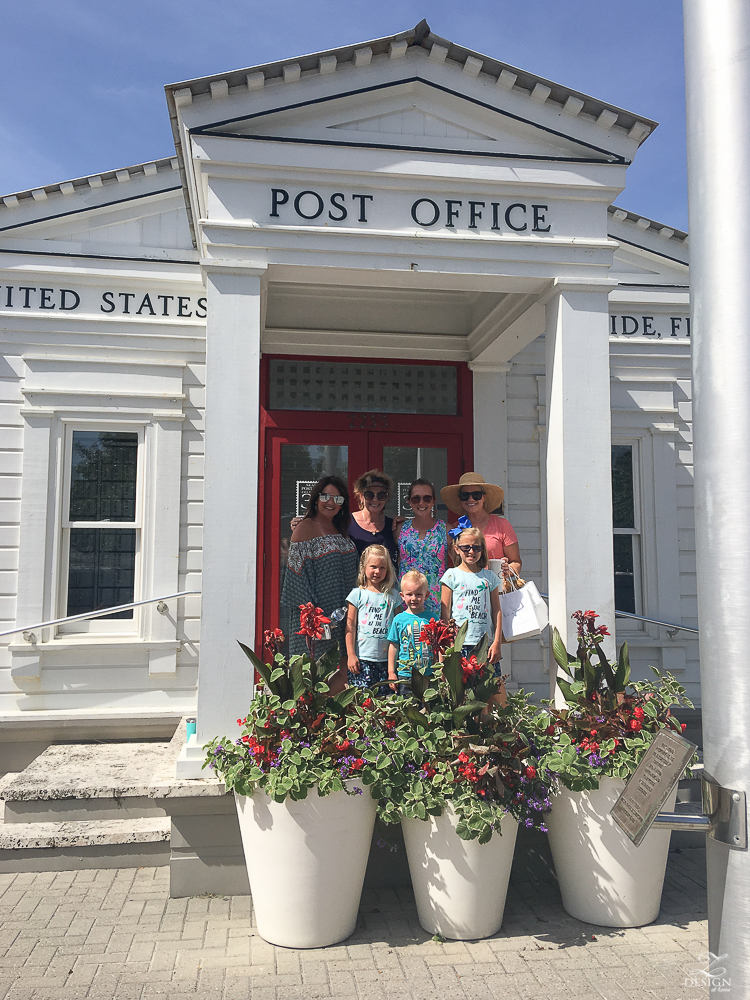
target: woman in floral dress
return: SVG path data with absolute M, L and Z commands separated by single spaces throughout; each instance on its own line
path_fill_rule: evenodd
M 398 534 L 399 554 L 399 571 L 401 578 L 407 571 L 416 570 L 426 575 L 429 585 L 429 593 L 425 603 L 425 611 L 438 621 L 440 617 L 440 580 L 447 567 L 448 544 L 446 523 L 433 517 L 436 500 L 434 486 L 428 481 L 420 477 L 409 486 L 408 501 L 413 512 L 413 517 L 405 520 L 401 526 Z

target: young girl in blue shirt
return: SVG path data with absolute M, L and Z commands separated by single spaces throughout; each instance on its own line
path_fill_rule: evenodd
M 464 529 L 454 541 L 454 566 L 441 577 L 441 617 L 446 621 L 453 619 L 459 626 L 468 621 L 468 626 L 462 654 L 466 657 L 486 633 L 490 644 L 488 655 L 490 663 L 497 664 L 501 657 L 502 633 L 502 617 L 499 598 L 502 581 L 496 574 L 487 568 L 488 558 L 486 543 L 482 533 L 478 528 L 470 527 Z
M 369 687 L 388 678 L 388 634 L 396 609 L 402 604 L 396 584 L 396 572 L 388 551 L 383 545 L 369 545 L 361 555 L 357 586 L 347 596 L 347 617 L 345 635 L 349 680 L 354 686 Z M 382 695 L 387 693 L 384 686 L 376 692 Z

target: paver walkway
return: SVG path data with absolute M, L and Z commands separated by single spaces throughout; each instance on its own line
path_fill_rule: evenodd
M 270 947 L 254 931 L 249 897 L 169 899 L 167 868 L 100 870 L 59 873 L 0 875 L 0 1000 L 138 1000 L 165 995 L 174 1000 L 313 1000 L 330 997 L 345 1000 L 453 1000 L 643 1000 L 702 1000 L 709 984 L 699 973 L 707 947 L 704 850 L 694 848 L 671 854 L 660 918 L 655 924 L 636 930 L 614 930 L 584 925 L 564 914 L 543 837 L 517 852 L 502 931 L 496 937 L 475 943 L 433 941 L 419 926 L 410 889 L 365 890 L 357 933 L 342 945 L 309 952 Z

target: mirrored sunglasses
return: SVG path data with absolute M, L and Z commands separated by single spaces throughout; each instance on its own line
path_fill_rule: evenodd
M 319 494 L 319 500 L 323 502 L 332 502 L 339 506 L 343 505 L 344 501 L 344 497 L 340 495 L 336 495 L 324 493 Z
M 485 496 L 484 491 L 480 490 L 475 491 L 460 491 L 458 494 L 458 499 L 463 502 L 468 501 L 470 498 L 478 501 Z
M 423 502 L 425 503 L 429 503 L 434 501 L 434 497 L 431 495 L 426 495 L 422 496 L 418 495 L 414 495 L 409 498 L 409 503 L 411 504 Z
M 478 545 L 460 545 L 456 546 L 464 553 L 475 552 L 482 552 L 482 545 L 480 544 Z
M 366 500 L 371 501 L 375 499 L 379 501 L 386 500 L 389 495 L 387 491 L 381 490 L 376 493 L 371 490 L 365 490 L 363 494 Z

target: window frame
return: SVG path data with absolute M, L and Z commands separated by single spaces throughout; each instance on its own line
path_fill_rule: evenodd
M 62 424 L 62 456 L 60 480 L 61 514 L 58 534 L 57 617 L 65 617 L 67 613 L 71 528 L 93 528 L 136 529 L 133 602 L 141 599 L 144 558 L 143 547 L 144 491 L 147 427 L 144 422 L 101 420 L 91 419 L 87 420 L 63 419 Z M 135 519 L 131 521 L 70 521 L 70 500 L 73 438 L 75 431 L 137 433 L 138 437 L 136 466 Z M 131 618 L 102 618 L 63 623 L 56 627 L 56 636 L 132 637 L 141 634 L 142 608 L 134 608 Z
M 614 495 L 612 504 L 613 510 L 613 546 L 615 536 L 630 536 L 632 540 L 635 615 L 643 616 L 645 592 L 645 570 L 643 556 L 643 463 L 641 451 L 641 437 L 618 435 L 612 433 L 611 449 L 615 447 L 630 447 L 632 458 L 633 498 L 634 528 L 614 528 Z M 645 623 L 626 618 L 617 618 L 617 634 L 622 632 L 643 633 Z M 612 468 L 612 459 L 610 459 L 610 476 Z

